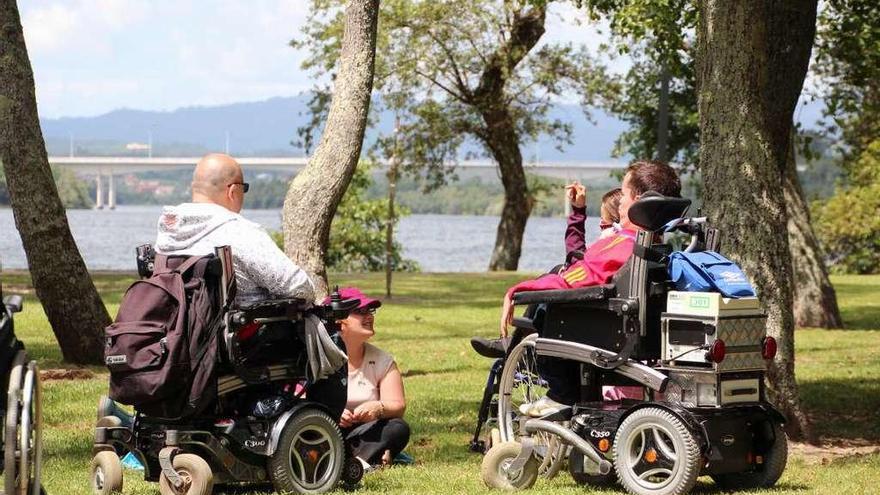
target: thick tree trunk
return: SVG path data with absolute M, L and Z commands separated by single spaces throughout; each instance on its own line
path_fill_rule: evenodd
M 522 162 L 522 156 L 514 124 L 506 109 L 500 109 L 483 115 L 489 131 L 489 138 L 487 144 L 500 168 L 502 182 L 504 189 L 504 203 L 497 231 L 495 244 L 489 266 L 489 271 L 507 270 L 516 271 L 521 254 L 524 231 L 533 206 L 533 200 L 529 193 L 527 181 Z
M 831 283 L 822 256 L 822 252 L 811 225 L 809 210 L 797 175 L 794 142 L 792 139 L 787 156 L 784 177 L 784 195 L 788 220 L 788 237 L 792 260 L 792 271 L 794 278 L 793 307 L 795 326 L 802 327 L 842 328 L 843 324 L 837 302 L 834 288 Z
M 331 106 L 320 142 L 308 165 L 294 179 L 287 194 L 283 209 L 283 226 L 285 253 L 311 274 L 316 285 L 318 298 L 323 298 L 328 289 L 325 259 L 332 220 L 353 175 L 360 157 L 364 133 L 366 127 L 373 82 L 379 0 L 351 0 L 345 11 L 345 26 Z
M 541 3 L 537 3 L 526 12 L 517 12 L 512 20 L 511 30 L 506 42 L 491 55 L 481 76 L 479 84 L 472 97 L 483 118 L 487 128 L 479 134 L 498 164 L 505 193 L 504 202 L 493 251 L 488 270 L 516 270 L 521 253 L 523 235 L 532 207 L 533 199 L 529 194 L 519 143 L 520 137 L 509 106 L 509 99 L 505 92 L 505 86 L 516 67 L 536 45 L 545 32 L 546 6 Z
M 4 168 L 16 226 L 21 236 L 36 293 L 42 304 L 66 361 L 83 364 L 97 364 L 103 361 L 103 328 L 112 322 L 92 281 L 69 229 L 65 211 L 52 176 L 39 123 L 35 96 L 33 75 L 26 48 L 16 2 L 12 0 L 0 0 L 0 160 Z
M 816 0 L 746 0 L 736 1 L 700 0 L 698 79 L 701 147 L 700 164 L 704 185 L 705 210 L 713 224 L 721 229 L 726 253 L 741 264 L 755 284 L 768 313 L 768 333 L 778 339 L 779 351 L 768 372 L 768 388 L 771 398 L 788 418 L 788 429 L 793 436 L 810 438 L 809 421 L 800 403 L 794 369 L 794 321 L 792 311 L 792 266 L 787 234 L 787 221 L 783 182 L 791 132 L 792 114 L 806 74 L 815 30 Z

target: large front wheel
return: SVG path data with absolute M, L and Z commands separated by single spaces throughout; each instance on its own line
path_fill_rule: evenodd
M 616 434 L 614 444 L 614 465 L 620 482 L 628 492 L 637 495 L 680 495 L 688 493 L 694 485 L 700 472 L 701 454 L 698 443 L 694 436 L 680 419 L 668 411 L 657 407 L 648 407 L 634 412 L 623 421 Z
M 333 489 L 339 481 L 342 474 L 344 463 L 344 454 L 343 439 L 335 421 L 323 411 L 312 408 L 305 408 L 292 416 L 288 421 L 281 435 L 277 449 L 270 459 L 268 465 L 271 477 L 276 491 L 283 493 L 324 493 Z

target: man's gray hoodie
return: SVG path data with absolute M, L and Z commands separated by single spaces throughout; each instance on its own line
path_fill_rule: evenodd
M 292 262 L 277 246 L 261 226 L 219 205 L 208 203 L 184 203 L 176 206 L 165 206 L 158 222 L 158 234 L 155 246 L 156 252 L 162 254 L 201 255 L 212 254 L 216 246 L 231 245 L 237 284 L 236 302 L 241 305 L 273 298 L 299 298 L 314 301 L 315 290 L 312 282 L 305 271 Z

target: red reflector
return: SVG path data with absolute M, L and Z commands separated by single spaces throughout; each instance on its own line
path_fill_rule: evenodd
M 250 322 L 239 329 L 237 333 L 239 340 L 246 340 L 250 338 L 258 331 L 262 324 L 257 322 Z
M 720 339 L 716 339 L 711 346 L 707 354 L 707 359 L 709 362 L 718 363 L 722 362 L 724 360 L 726 353 L 726 347 L 724 341 Z
M 768 336 L 763 339 L 762 344 L 762 357 L 767 360 L 770 360 L 774 358 L 777 352 L 778 348 L 776 340 L 772 336 Z

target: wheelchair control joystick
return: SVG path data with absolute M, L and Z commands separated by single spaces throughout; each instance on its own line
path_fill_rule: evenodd
M 140 246 L 136 247 L 136 251 L 137 267 L 139 276 L 143 278 L 148 278 L 153 275 L 155 252 L 151 244 L 145 244 Z

